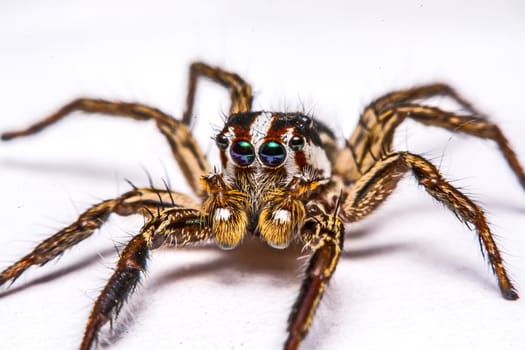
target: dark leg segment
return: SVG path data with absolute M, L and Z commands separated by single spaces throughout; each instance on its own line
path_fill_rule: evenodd
M 187 207 L 198 208 L 196 204 L 189 198 L 181 194 L 164 190 L 150 189 L 136 189 L 122 195 L 118 198 L 104 201 L 93 206 L 80 215 L 75 222 L 45 240 L 33 249 L 33 251 L 0 273 L 0 286 L 9 281 L 13 282 L 29 267 L 37 265 L 41 266 L 60 255 L 70 248 L 92 235 L 95 230 L 101 227 L 112 213 L 125 216 L 133 214 L 140 214 L 147 216 L 169 207 L 175 207 L 183 205 Z
M 173 118 L 157 109 L 144 105 L 136 103 L 114 102 L 96 99 L 82 98 L 75 100 L 61 108 L 57 112 L 25 129 L 17 131 L 3 133 L 1 136 L 2 140 L 10 140 L 14 138 L 31 135 L 38 132 L 59 121 L 74 112 L 79 111 L 90 113 L 98 113 L 115 116 L 130 118 L 137 120 L 154 120 L 162 134 L 166 137 L 171 147 L 173 154 L 177 161 L 186 179 L 195 192 L 201 196 L 205 195 L 200 182 L 200 176 L 209 172 L 209 166 L 203 153 L 186 124 Z
M 139 235 L 135 236 L 127 245 L 120 256 L 116 269 L 97 299 L 88 320 L 80 350 L 88 350 L 92 348 L 103 325 L 117 316 L 123 304 L 136 287 L 142 275 L 145 271 L 147 259 L 151 250 L 167 244 L 182 246 L 211 239 L 211 230 L 205 224 L 206 220 L 197 209 L 171 208 L 165 210 L 146 224 Z
M 200 62 L 195 62 L 190 67 L 190 76 L 188 86 L 188 92 L 186 102 L 186 109 L 183 115 L 183 123 L 190 125 L 192 117 L 197 83 L 198 77 L 205 77 L 223 86 L 229 90 L 231 100 L 230 115 L 237 113 L 250 111 L 253 99 L 251 86 L 247 83 L 237 74 L 225 71 L 220 68 L 211 66 Z
M 486 252 L 491 266 L 497 277 L 499 286 L 503 297 L 510 300 L 518 299 L 518 295 L 509 278 L 504 267 L 502 259 L 487 222 L 482 209 L 444 179 L 437 168 L 422 157 L 405 152 L 390 154 L 378 162 L 351 187 L 342 206 L 344 218 L 349 221 L 357 221 L 364 217 L 381 203 L 392 192 L 402 175 L 410 170 L 429 194 L 447 207 L 462 221 L 475 227 L 481 244 L 482 250 Z
M 101 327 L 113 317 L 117 315 L 128 296 L 136 286 L 140 278 L 141 273 L 145 271 L 146 267 L 146 263 L 149 253 L 148 245 L 144 236 L 140 235 L 131 240 L 121 255 L 115 272 L 110 279 L 98 298 L 90 316 L 88 321 L 88 325 L 85 331 L 82 343 L 80 349 L 91 349 L 93 344 L 97 338 L 98 333 Z
M 301 236 L 308 246 L 313 250 L 313 254 L 310 259 L 301 288 L 300 293 L 294 305 L 288 321 L 288 337 L 284 346 L 284 350 L 296 350 L 306 335 L 313 319 L 315 312 L 324 293 L 326 287 L 337 265 L 343 246 L 343 239 L 344 227 L 340 220 L 336 217 L 323 214 L 316 217 L 308 219 L 302 229 Z

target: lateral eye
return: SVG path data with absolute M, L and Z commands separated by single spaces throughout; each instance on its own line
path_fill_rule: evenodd
M 230 154 L 234 162 L 241 166 L 245 166 L 249 165 L 254 161 L 255 157 L 255 152 L 253 147 L 251 143 L 244 140 L 234 142 L 230 148 Z
M 279 165 L 285 161 L 286 155 L 286 151 L 283 145 L 278 142 L 274 141 L 268 141 L 263 144 L 259 149 L 259 157 L 263 164 L 270 166 L 275 166 Z
M 219 148 L 223 150 L 226 149 L 229 143 L 229 142 L 228 138 L 224 135 L 222 134 L 218 134 L 215 139 L 216 144 Z
M 290 139 L 289 143 L 289 147 L 294 151 L 299 151 L 303 149 L 305 143 L 304 138 L 303 138 L 299 136 L 294 136 Z

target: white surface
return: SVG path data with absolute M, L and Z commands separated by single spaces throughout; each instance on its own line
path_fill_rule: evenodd
M 166 4 L 162 1 L 105 1 L 74 2 L 58 1 L 3 3 L 0 7 L 0 88 L 1 104 L 0 131 L 25 126 L 71 99 L 82 95 L 144 102 L 179 116 L 183 108 L 188 64 L 198 58 L 237 72 L 254 85 L 257 109 L 293 110 L 304 107 L 346 136 L 355 125 L 360 109 L 373 98 L 392 89 L 438 80 L 451 83 L 497 122 L 508 136 L 521 159 L 525 163 L 523 92 L 525 52 L 525 9 L 521 1 L 466 1 L 461 6 L 452 1 L 357 2 L 356 6 L 338 2 L 297 1 L 252 3 L 239 1 Z M 349 228 L 344 256 L 302 349 L 516 349 L 524 344 L 525 303 L 502 300 L 491 272 L 481 257 L 476 237 L 410 180 L 406 180 L 383 208 L 363 223 Z M 122 335 L 109 349 L 278 349 L 285 338 L 286 319 L 300 284 L 300 273 L 305 260 L 297 260 L 298 252 L 285 253 L 251 242 L 229 253 L 214 249 L 154 252 L 148 275 L 119 327 Z M 151 124 L 107 118 L 75 116 L 36 137 L 0 144 L 1 209 L 0 264 L 3 268 L 28 251 L 37 242 L 72 221 L 77 214 L 98 200 L 113 197 L 127 189 L 125 177 L 142 186 L 148 183 L 142 167 L 147 168 L 158 185 L 167 176 L 175 187 L 188 191 L 163 140 Z M 92 304 L 115 263 L 114 246 L 123 243 L 139 228 L 142 219 L 112 219 L 103 230 L 46 268 L 32 269 L 0 296 L 0 342 L 2 349 L 76 349 Z M 492 143 L 406 123 L 399 129 L 397 145 L 426 155 L 441 167 L 446 176 L 484 205 L 509 269 L 520 290 L 525 293 L 525 195 Z M 228 107 L 227 93 L 212 84 L 201 84 L 195 130 L 205 150 L 214 155 L 210 125 L 219 125 Z

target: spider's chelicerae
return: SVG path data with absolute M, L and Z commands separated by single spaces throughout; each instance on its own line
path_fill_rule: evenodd
M 255 235 L 276 249 L 284 249 L 296 241 L 311 252 L 300 291 L 290 314 L 284 350 L 297 349 L 307 333 L 320 300 L 336 267 L 342 251 L 346 224 L 361 220 L 377 208 L 392 192 L 405 173 L 411 173 L 428 193 L 451 210 L 458 218 L 476 229 L 481 245 L 496 276 L 503 298 L 516 300 L 519 296 L 508 277 L 499 252 L 481 208 L 445 180 L 435 166 L 423 157 L 409 152 L 398 152 L 392 149 L 393 136 L 397 127 L 407 118 L 429 125 L 494 141 L 524 188 L 525 173 L 507 140 L 496 124 L 489 121 L 451 87 L 438 83 L 393 92 L 376 99 L 365 108 L 355 130 L 342 147 L 337 145 L 333 132 L 319 121 L 301 113 L 252 111 L 252 91 L 250 85 L 237 75 L 202 63 L 195 63 L 191 65 L 185 113 L 180 121 L 156 109 L 145 105 L 85 98 L 75 100 L 48 117 L 23 130 L 2 134 L 2 140 L 8 140 L 36 133 L 76 111 L 104 114 L 142 120 L 154 120 L 161 133 L 165 136 L 184 175 L 199 201 L 170 189 L 148 188 L 135 188 L 117 198 L 104 201 L 89 208 L 73 223 L 39 244 L 34 250 L 0 273 L 0 285 L 15 281 L 28 267 L 44 264 L 93 234 L 112 213 L 120 215 L 142 214 L 147 222 L 121 252 L 115 271 L 98 297 L 89 316 L 80 349 L 87 350 L 94 346 L 101 327 L 115 317 L 145 271 L 150 251 L 163 246 L 189 246 L 204 242 L 212 242 L 226 250 L 236 248 L 246 235 Z M 220 154 L 221 169 L 212 171 L 201 149 L 190 131 L 197 82 L 200 77 L 208 78 L 228 89 L 231 97 L 230 113 L 223 128 L 214 138 Z M 422 104 L 423 99 L 444 95 L 457 102 L 464 111 L 460 114 Z

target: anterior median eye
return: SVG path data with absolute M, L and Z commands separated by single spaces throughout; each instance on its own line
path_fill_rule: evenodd
M 230 154 L 234 162 L 242 166 L 246 166 L 251 164 L 255 158 L 255 152 L 253 147 L 250 142 L 243 140 L 233 143 L 230 149 Z
M 275 141 L 269 141 L 260 146 L 259 152 L 259 156 L 263 164 L 270 166 L 275 166 L 279 165 L 285 161 L 286 155 L 286 151 L 283 145 Z

